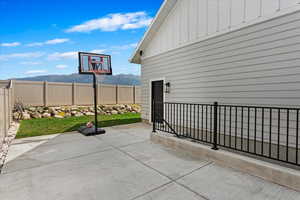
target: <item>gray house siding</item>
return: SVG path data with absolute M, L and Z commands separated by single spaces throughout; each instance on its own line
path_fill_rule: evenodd
M 201 103 L 212 103 L 216 101 L 220 104 L 247 105 L 284 106 L 298 107 L 300 100 L 300 12 L 296 12 L 288 15 L 277 18 L 232 32 L 160 54 L 160 55 L 142 58 L 142 117 L 148 120 L 151 114 L 150 95 L 150 84 L 152 79 L 158 79 L 162 78 L 167 82 L 171 82 L 171 94 L 165 94 L 165 101 L 170 102 Z M 281 137 L 280 143 L 285 143 L 286 117 L 282 111 L 281 128 Z M 263 125 L 259 124 L 261 117 L 261 110 L 257 111 L 258 118 L 257 137 L 262 138 L 260 134 Z M 290 135 L 295 137 L 296 133 L 295 128 L 295 122 L 290 125 Z M 272 138 L 276 139 L 276 134 L 278 133 L 277 126 L 274 125 Z M 272 113 L 274 123 L 276 124 L 277 115 L 276 111 Z M 290 119 L 295 119 L 297 113 L 290 113 Z M 237 125 L 239 130 L 238 135 L 240 134 L 240 116 Z M 265 118 L 265 126 L 267 127 L 269 118 Z M 290 144 L 295 145 L 295 140 L 290 139 Z M 268 110 L 264 116 L 269 116 Z M 242 111 L 238 110 L 239 117 Z M 247 117 L 243 119 L 247 122 Z M 250 116 L 252 124 L 252 116 Z
M 176 1 L 176 3 L 163 22 L 160 28 L 155 28 L 155 35 L 148 44 L 144 56 L 151 56 L 161 54 L 161 53 L 196 41 L 205 39 L 212 36 L 220 34 L 222 32 L 226 32 L 246 26 L 251 24 L 256 23 L 288 13 L 292 12 L 300 8 L 298 0 L 167 0 L 170 1 Z

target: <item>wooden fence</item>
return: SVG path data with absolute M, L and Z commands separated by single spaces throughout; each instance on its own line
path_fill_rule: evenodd
M 50 106 L 73 105 L 93 105 L 93 88 L 92 84 L 72 83 L 64 83 L 44 82 L 22 81 L 13 81 L 13 100 L 14 102 L 18 101 L 23 103 L 24 105 L 37 106 Z M 98 86 L 98 104 L 137 104 L 141 103 L 141 91 L 139 86 L 110 85 L 100 84 Z

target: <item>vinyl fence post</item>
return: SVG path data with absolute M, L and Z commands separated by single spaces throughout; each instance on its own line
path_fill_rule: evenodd
M 116 104 L 120 103 L 119 102 L 118 96 L 119 94 L 118 90 L 119 88 L 117 84 L 116 87 Z
M 215 150 L 218 150 L 217 143 L 217 133 L 218 129 L 217 131 L 218 121 L 218 102 L 214 102 L 214 123 L 213 138 L 214 138 L 213 141 L 213 148 L 211 149 Z
M 76 101 L 75 103 L 76 99 L 76 84 L 74 81 L 72 84 L 72 105 L 76 105 Z
M 15 80 L 11 80 L 11 88 L 10 86 L 11 94 L 11 104 L 12 108 L 11 111 L 13 109 L 15 102 L 15 89 L 16 81 Z
M 133 89 L 133 104 L 136 104 L 136 86 L 134 84 Z
M 44 81 L 44 89 L 43 87 L 44 93 L 44 103 L 43 101 L 45 108 L 47 106 L 48 102 L 48 90 L 47 92 L 48 88 L 48 84 L 47 81 Z

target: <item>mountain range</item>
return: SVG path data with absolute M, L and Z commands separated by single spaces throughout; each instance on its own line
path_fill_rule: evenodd
M 71 82 L 84 83 L 90 83 L 94 80 L 93 79 L 92 75 L 86 75 L 72 74 L 68 75 L 48 75 L 31 77 L 19 78 L 13 80 L 15 80 L 39 81 L 58 82 L 66 82 L 73 83 Z M 141 85 L 140 76 L 131 74 L 117 74 L 119 75 L 105 76 L 98 76 L 98 82 L 105 84 L 128 85 Z

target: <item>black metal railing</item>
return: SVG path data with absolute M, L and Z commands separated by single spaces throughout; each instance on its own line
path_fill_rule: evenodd
M 299 159 L 299 108 L 269 107 L 250 106 L 228 105 L 220 105 L 216 102 L 212 104 L 172 103 L 168 102 L 154 102 L 152 106 L 152 111 L 154 114 L 153 132 L 157 130 L 172 133 L 179 137 L 187 138 L 206 143 L 211 144 L 215 150 L 222 147 L 251 154 L 300 166 Z M 157 112 L 157 108 L 163 109 L 163 112 Z

